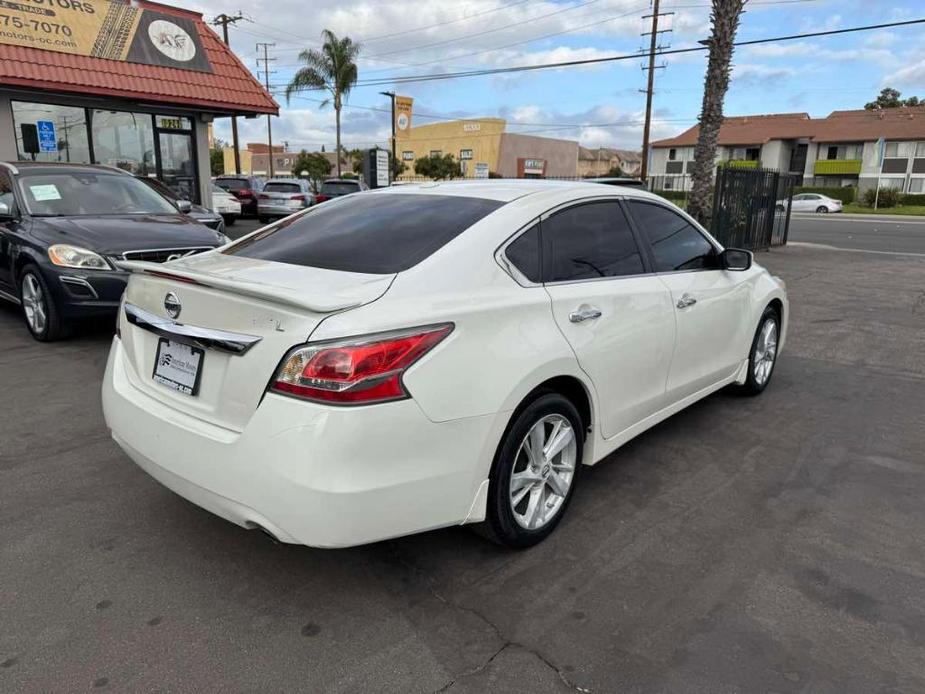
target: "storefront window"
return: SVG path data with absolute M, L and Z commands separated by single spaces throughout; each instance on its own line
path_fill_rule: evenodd
M 150 114 L 135 113 L 106 110 L 93 110 L 92 115 L 92 136 L 95 162 L 117 167 L 137 175 L 146 176 L 156 174 L 156 166 L 152 118 Z
M 91 159 L 87 134 L 86 111 L 81 108 L 49 104 L 21 102 L 13 101 L 12 106 L 18 159 L 26 161 L 90 163 Z

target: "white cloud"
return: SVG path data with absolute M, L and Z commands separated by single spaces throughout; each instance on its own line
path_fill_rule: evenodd
M 925 89 L 925 58 L 900 69 L 885 77 L 882 83 L 884 85 L 900 87 L 901 86 L 913 89 Z

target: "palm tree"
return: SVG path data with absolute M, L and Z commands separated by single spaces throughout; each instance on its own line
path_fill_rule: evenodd
M 319 107 L 324 108 L 332 102 L 336 113 L 336 148 L 337 176 L 341 176 L 341 129 L 340 118 L 343 98 L 347 96 L 357 80 L 358 73 L 356 62 L 361 46 L 348 37 L 340 38 L 326 28 L 322 33 L 324 41 L 321 50 L 311 49 L 302 51 L 299 55 L 299 60 L 305 65 L 297 71 L 286 88 L 287 103 L 294 92 L 307 89 L 326 90 L 330 93 L 330 98 L 326 98 Z
M 713 182 L 713 172 L 718 136 L 723 120 L 723 104 L 729 83 L 734 42 L 745 0 L 712 0 L 712 34 L 708 41 L 709 53 L 700 119 L 698 142 L 695 151 L 691 193 L 686 210 L 703 225 L 709 226 L 712 211 L 711 187 Z

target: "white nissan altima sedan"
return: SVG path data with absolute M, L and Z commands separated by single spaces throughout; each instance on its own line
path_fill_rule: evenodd
M 533 545 L 551 532 L 565 513 L 585 465 L 593 465 L 630 439 L 679 410 L 731 383 L 754 395 L 767 387 L 786 334 L 788 307 L 784 284 L 754 262 L 750 252 L 723 248 L 677 207 L 640 189 L 550 181 L 476 181 L 405 186 L 346 196 L 268 226 L 222 248 L 162 265 L 133 262 L 103 385 L 103 407 L 113 438 L 138 465 L 174 492 L 243 527 L 262 529 L 282 541 L 320 547 L 351 546 L 439 527 L 472 523 L 497 542 L 516 547 Z

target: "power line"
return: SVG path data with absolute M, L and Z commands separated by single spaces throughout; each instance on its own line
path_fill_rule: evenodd
M 384 84 L 392 84 L 434 81 L 501 74 L 580 66 L 627 60 L 638 59 L 637 53 L 586 59 L 579 59 L 552 63 L 437 74 L 405 76 L 398 76 L 358 81 L 356 86 L 378 86 Z M 807 33 L 736 42 L 734 46 L 743 46 L 836 35 L 887 28 L 901 27 L 925 23 L 925 18 L 918 19 Z M 702 52 L 708 50 L 707 46 L 690 47 L 657 51 L 656 55 L 672 55 L 695 52 Z
M 497 7 L 455 19 L 397 32 L 370 37 L 361 37 L 358 41 L 368 42 L 381 40 L 409 34 L 449 25 L 476 18 L 477 17 L 512 8 L 513 7 L 524 4 L 530 0 L 519 0 L 519 1 Z

